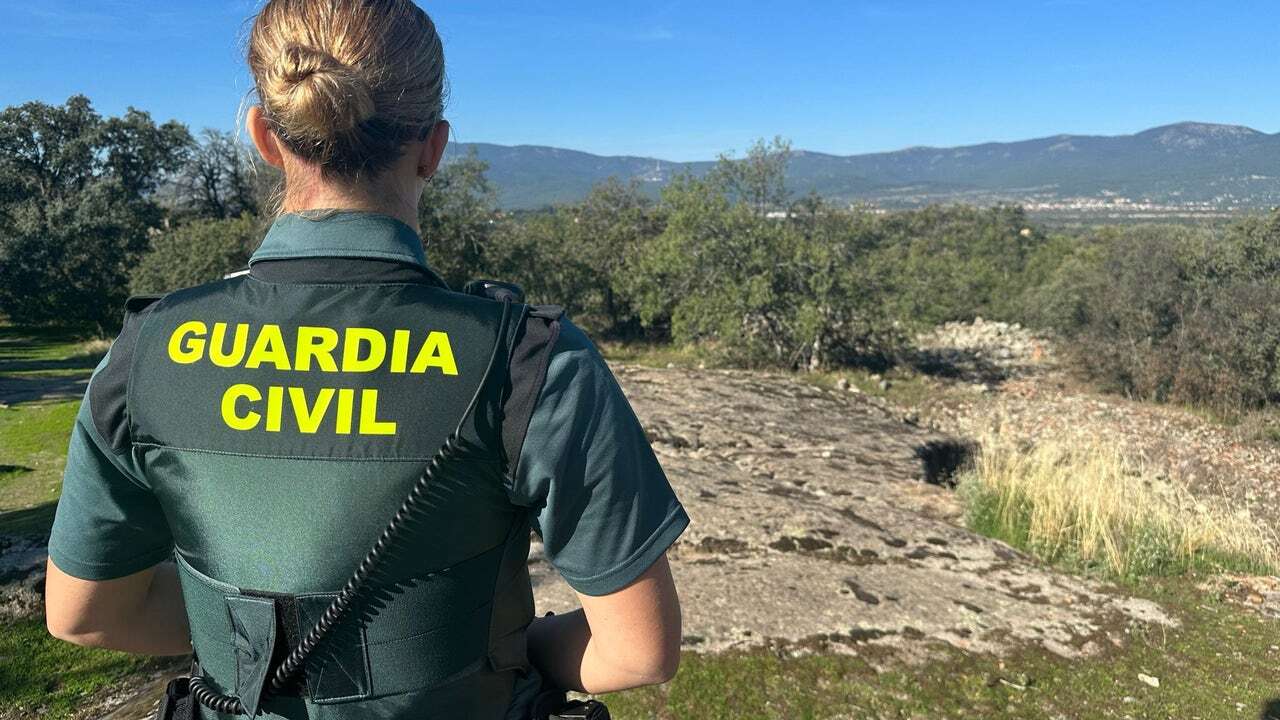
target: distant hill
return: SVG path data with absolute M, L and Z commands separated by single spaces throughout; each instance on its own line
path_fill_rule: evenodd
M 888 207 L 902 207 L 942 201 L 990 202 L 1013 201 L 1052 208 L 1103 204 L 1108 207 L 1187 209 L 1222 212 L 1280 205 L 1280 134 L 1266 134 L 1247 127 L 1187 122 L 1121 136 L 1087 136 L 1063 135 L 1011 143 L 993 143 L 953 148 L 915 147 L 893 152 L 846 156 L 795 150 L 789 170 L 789 186 L 799 194 L 813 191 L 839 201 L 864 201 Z M 594 184 L 609 177 L 637 178 L 654 194 L 678 172 L 704 173 L 712 162 L 677 163 L 653 158 L 626 156 L 599 156 L 577 151 L 539 146 L 505 146 L 481 143 L 459 143 L 450 150 L 452 158 L 473 150 L 490 165 L 489 176 L 498 189 L 502 206 L 509 208 L 533 208 L 582 198 Z

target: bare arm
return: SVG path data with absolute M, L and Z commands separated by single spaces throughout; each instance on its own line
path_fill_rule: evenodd
M 679 600 L 665 553 L 633 582 L 617 592 L 601 596 L 577 595 L 583 608 L 570 613 L 535 619 L 529 630 L 529 648 L 532 661 L 553 684 L 561 688 L 591 693 L 603 693 L 665 682 L 675 675 L 679 663 L 682 632 Z
M 153 655 L 183 655 L 191 651 L 188 623 L 175 564 L 168 561 L 125 577 L 102 581 L 85 580 L 63 573 L 50 559 L 47 563 L 45 607 L 47 627 L 51 635 L 75 644 Z

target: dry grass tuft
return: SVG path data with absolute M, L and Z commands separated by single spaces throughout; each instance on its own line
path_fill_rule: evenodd
M 1275 533 L 1243 511 L 1235 511 L 1222 501 L 1196 498 L 1176 484 L 1161 480 L 1123 452 L 1121 446 L 1107 440 L 1049 441 L 1027 448 L 997 434 L 985 438 L 973 467 L 961 476 L 959 487 L 972 529 L 1026 550 L 1050 562 L 1114 577 L 1131 579 L 1151 575 L 1177 575 L 1192 571 L 1230 571 L 1269 575 L 1279 567 Z

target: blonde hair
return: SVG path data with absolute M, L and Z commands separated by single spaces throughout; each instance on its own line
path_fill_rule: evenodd
M 444 100 L 444 58 L 441 40 L 430 17 L 410 0 L 270 0 L 255 18 L 248 40 L 248 62 L 265 116 L 280 139 L 294 154 L 319 165 L 323 174 L 353 180 L 375 176 L 393 163 L 409 140 L 424 140 L 441 118 Z

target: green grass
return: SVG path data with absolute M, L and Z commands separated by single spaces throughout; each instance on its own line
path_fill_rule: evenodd
M 31 524 L 34 517 L 30 512 L 22 512 L 53 503 L 59 495 L 68 441 L 80 401 L 65 401 L 55 403 L 23 405 L 0 408 L 0 533 L 47 530 L 41 523 Z
M 1179 552 L 1179 538 L 1156 524 L 1140 524 L 1128 528 L 1129 556 L 1123 570 L 1118 572 L 1099 559 L 1085 556 L 1076 543 L 1045 543 L 1033 538 L 1031 526 L 1032 504 L 1025 499 L 1014 499 L 1012 508 L 1008 506 L 1010 499 L 996 492 L 970 489 L 963 492 L 968 528 L 977 533 L 1003 541 L 1016 548 L 1030 553 L 1051 564 L 1069 571 L 1134 584 L 1153 576 L 1168 577 L 1194 574 L 1227 572 L 1251 575 L 1268 575 L 1276 569 L 1263 560 L 1245 553 L 1219 550 L 1212 547 L 1201 548 L 1191 553 Z
M 0 374 L 12 372 L 48 369 L 69 368 L 92 369 L 105 353 L 107 343 L 84 330 L 75 330 L 36 328 L 0 324 Z
M 115 652 L 80 647 L 50 637 L 45 629 L 42 616 L 0 620 L 0 718 L 17 720 L 38 717 L 53 720 L 72 718 L 84 699 L 113 686 L 136 673 L 153 670 L 168 662 Z M 48 534 L 60 489 L 68 441 L 80 400 L 13 402 L 13 397 L 0 397 L 10 405 L 0 407 L 0 535 Z M 10 392 L 35 380 L 86 378 L 105 352 L 106 344 L 80 334 L 0 326 L 0 388 Z
M 139 672 L 149 672 L 171 665 L 173 661 L 81 647 L 52 638 L 47 632 L 42 618 L 29 618 L 13 621 L 0 621 L 0 718 L 43 718 L 54 720 L 71 717 L 84 700 L 105 689 L 119 686 L 121 681 Z
M 85 698 L 110 687 L 118 687 L 121 680 L 139 672 L 155 670 L 162 661 L 115 652 L 79 647 L 48 636 L 41 616 L 0 621 L 0 719 L 41 717 L 56 720 L 74 717 L 74 711 Z M 68 439 L 80 401 L 69 401 L 0 408 L 0 534 L 47 534 L 51 525 L 60 487 Z
M 1280 624 L 1230 606 L 1176 581 L 1164 580 L 1148 584 L 1141 593 L 1173 611 L 1183 625 L 1178 630 L 1139 625 L 1115 630 L 1127 639 L 1124 648 L 1110 647 L 1087 661 L 1068 660 L 1031 648 L 1017 649 L 1004 660 L 937 645 L 934 658 L 924 663 L 887 662 L 883 652 L 864 647 L 860 656 L 813 655 L 798 657 L 763 650 L 715 656 L 686 654 L 676 680 L 662 686 L 611 695 L 606 698 L 615 718 L 731 720 L 822 718 L 990 718 L 994 719 L 1037 718 L 1266 718 L 1269 704 L 1280 719 L 1280 683 L 1275 682 L 1280 656 Z M 1160 679 L 1160 688 L 1152 688 L 1139 679 L 1139 673 Z
M 20 397 L 18 401 L 0 394 L 0 411 L 0 533 L 46 532 L 52 520 L 52 508 L 59 494 L 69 436 L 79 404 L 79 400 L 29 401 L 23 383 L 45 379 L 86 379 L 106 351 L 107 343 L 85 331 L 32 328 L 0 324 L 0 390 Z

